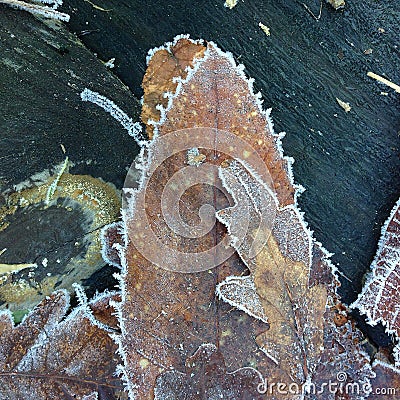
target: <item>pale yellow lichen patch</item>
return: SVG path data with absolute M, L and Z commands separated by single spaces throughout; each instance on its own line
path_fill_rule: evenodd
M 103 226 L 114 221 L 118 218 L 121 205 L 120 195 L 114 186 L 103 181 L 87 175 L 73 175 L 66 172 L 66 168 L 62 168 L 64 172 L 49 176 L 43 173 L 43 181 L 27 188 L 23 188 L 7 196 L 6 205 L 0 208 L 0 231 L 6 236 L 5 230 L 16 223 L 14 215 L 18 212 L 24 213 L 25 208 L 36 210 L 42 215 L 62 208 L 72 216 L 74 212 L 82 213 L 85 217 L 82 222 L 83 236 L 75 238 L 76 247 L 83 249 L 80 253 L 68 259 L 68 251 L 65 255 L 62 262 L 58 259 L 53 259 L 50 266 L 47 262 L 47 254 L 42 254 L 46 259 L 46 263 L 33 264 L 34 254 L 31 261 L 28 254 L 23 263 L 19 262 L 11 258 L 12 250 L 11 246 L 0 254 L 1 258 L 0 274 L 2 278 L 0 282 L 0 300 L 12 310 L 23 308 L 31 308 L 56 289 L 64 288 L 70 291 L 72 283 L 81 281 L 88 278 L 99 268 L 104 265 L 101 255 L 101 246 L 100 233 Z M 64 227 L 61 221 L 60 226 L 55 228 L 61 231 Z M 66 165 L 68 161 L 63 163 L 62 167 Z M 60 215 L 65 215 L 63 210 Z
M 347 102 L 345 102 L 336 97 L 336 100 L 340 106 L 341 107 L 343 108 L 346 113 L 350 111 L 351 109 L 351 107 L 349 103 Z
M 270 28 L 266 26 L 266 25 L 261 22 L 259 22 L 259 26 L 264 33 L 268 36 L 270 36 Z
M 32 282 L 22 279 L 15 282 L 7 283 L 8 281 L 9 274 L 1 276 L 0 285 L 0 298 L 7 303 L 10 311 L 26 308 L 31 308 L 42 300 L 44 296 L 40 294 L 42 291 L 46 293 L 51 293 L 54 291 L 54 287 L 58 280 L 56 276 L 46 277 L 40 284 L 40 288 L 31 284 Z M 23 307 L 28 304 L 32 305 L 29 307 Z M 26 302 L 28 298 L 30 302 Z
M 230 9 L 232 9 L 237 5 L 238 1 L 239 0 L 226 0 L 224 6 Z
M 30 263 L 14 264 L 6 264 L 0 263 L 0 274 L 16 272 L 27 268 L 36 268 L 38 264 L 34 263 Z

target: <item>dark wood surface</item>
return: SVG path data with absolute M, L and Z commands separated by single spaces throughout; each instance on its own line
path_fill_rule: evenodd
M 375 253 L 381 227 L 400 193 L 399 154 L 399 94 L 366 76 L 371 70 L 399 84 L 399 6 L 397 1 L 348 1 L 344 10 L 336 11 L 323 1 L 320 20 L 316 20 L 299 1 L 278 0 L 265 2 L 247 0 L 239 2 L 233 10 L 225 9 L 223 0 L 208 1 L 135 1 L 97 0 L 91 3 L 110 11 L 101 11 L 87 1 L 69 0 L 62 8 L 72 16 L 70 22 L 55 30 L 44 25 L 28 14 L 1 6 L 0 120 L 2 157 L 0 163 L 1 186 L 4 190 L 40 171 L 62 161 L 61 142 L 76 165 L 71 172 L 92 174 L 122 187 L 124 175 L 137 150 L 133 142 L 115 121 L 95 106 L 80 102 L 79 93 L 85 86 L 105 94 L 136 120 L 147 51 L 182 33 L 189 33 L 191 37 L 214 41 L 224 50 L 232 52 L 236 60 L 246 65 L 246 73 L 255 79 L 255 88 L 261 91 L 266 109 L 272 107 L 275 130 L 287 132 L 283 145 L 285 154 L 295 157 L 294 171 L 295 180 L 307 189 L 298 201 L 316 237 L 330 251 L 335 253 L 333 260 L 343 274 L 341 292 L 345 303 L 351 303 L 360 291 L 363 277 Z M 320 1 L 308 0 L 304 2 L 315 15 L 319 14 Z M 352 109 L 348 114 L 336 103 L 335 97 L 350 103 Z M 116 68 L 108 71 L 102 63 L 114 57 Z M 269 27 L 272 35 L 267 36 L 258 26 L 260 21 Z M 380 330 L 371 333 L 376 341 L 384 340 Z

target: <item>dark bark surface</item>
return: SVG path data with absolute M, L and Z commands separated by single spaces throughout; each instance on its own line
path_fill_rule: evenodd
M 0 64 L 1 156 L 1 177 L 0 188 L 2 192 L 35 174 L 62 162 L 65 157 L 60 147 L 61 143 L 74 166 L 70 170 L 74 173 L 83 173 L 98 177 L 122 187 L 126 171 L 137 151 L 137 146 L 114 119 L 95 105 L 82 102 L 79 94 L 86 87 L 94 91 L 105 93 L 136 119 L 140 109 L 138 102 L 126 86 L 107 69 L 100 60 L 81 44 L 75 35 L 69 32 L 67 25 L 48 21 L 47 25 L 29 14 L 0 5 L 0 32 L 1 60 Z
M 279 0 L 268 2 L 244 0 L 231 11 L 223 6 L 224 1 L 113 1 L 99 0 L 91 3 L 110 11 L 102 11 L 86 1 L 69 0 L 62 9 L 71 15 L 71 22 L 55 30 L 47 27 L 28 14 L 1 7 L 1 93 L 0 97 L 2 158 L 0 164 L 2 190 L 62 161 L 61 142 L 76 165 L 72 171 L 101 177 L 121 187 L 125 172 L 135 153 L 135 145 L 118 123 L 95 106 L 80 101 L 79 93 L 85 86 L 105 94 L 136 120 L 147 51 L 182 33 L 189 33 L 191 37 L 212 40 L 246 66 L 246 73 L 255 79 L 255 86 L 263 95 L 265 108 L 272 107 L 275 130 L 288 132 L 283 143 L 285 154 L 295 157 L 294 179 L 308 190 L 298 200 L 316 237 L 330 251 L 335 253 L 333 260 L 343 274 L 341 291 L 344 302 L 351 303 L 360 291 L 363 277 L 375 253 L 381 227 L 400 193 L 399 154 L 399 94 L 366 76 L 370 70 L 399 84 L 399 7 L 397 1 L 348 1 L 344 10 L 336 11 L 323 1 L 321 17 L 317 21 L 300 2 Z M 304 2 L 317 17 L 320 1 L 310 0 Z M 351 104 L 352 109 L 347 114 L 336 102 L 336 97 Z M 114 56 L 116 68 L 108 71 L 99 60 L 106 61 Z M 267 36 L 258 26 L 260 21 L 269 27 L 272 35 Z M 380 331 L 374 331 L 374 341 L 385 341 Z

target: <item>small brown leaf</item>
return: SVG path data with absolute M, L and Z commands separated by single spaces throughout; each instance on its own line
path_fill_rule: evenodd
M 192 67 L 196 58 L 201 58 L 205 50 L 205 46 L 203 46 L 201 41 L 197 42 L 187 39 L 183 37 L 173 43 L 168 43 L 165 48 L 159 49 L 155 49 L 149 56 L 153 60 L 149 64 L 143 79 L 142 85 L 144 92 L 141 118 L 143 122 L 147 127 L 146 132 L 149 138 L 153 139 L 153 125 L 148 122 L 159 122 L 161 115 L 159 108 L 160 105 L 166 108 L 169 100 L 164 94 L 174 93 L 178 84 L 175 78 L 185 78 L 187 75 L 187 68 Z
M 373 378 L 371 383 L 372 389 L 372 393 L 368 399 L 375 400 L 395 400 L 399 398 L 400 392 L 400 370 L 393 367 L 387 359 L 382 359 L 382 356 L 379 352 L 376 359 L 373 364 L 373 370 L 376 375 L 374 379 Z

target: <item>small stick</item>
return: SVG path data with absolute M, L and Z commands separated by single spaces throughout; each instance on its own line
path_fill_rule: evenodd
M 400 93 L 400 86 L 390 81 L 385 78 L 381 77 L 381 76 L 376 74 L 372 72 L 368 72 L 367 75 L 368 76 L 376 80 L 381 82 L 395 90 L 398 93 Z
M 113 10 L 111 9 L 105 9 L 99 6 L 98 6 L 89 0 L 83 0 L 88 3 L 94 8 L 100 11 L 107 12 L 109 12 Z

